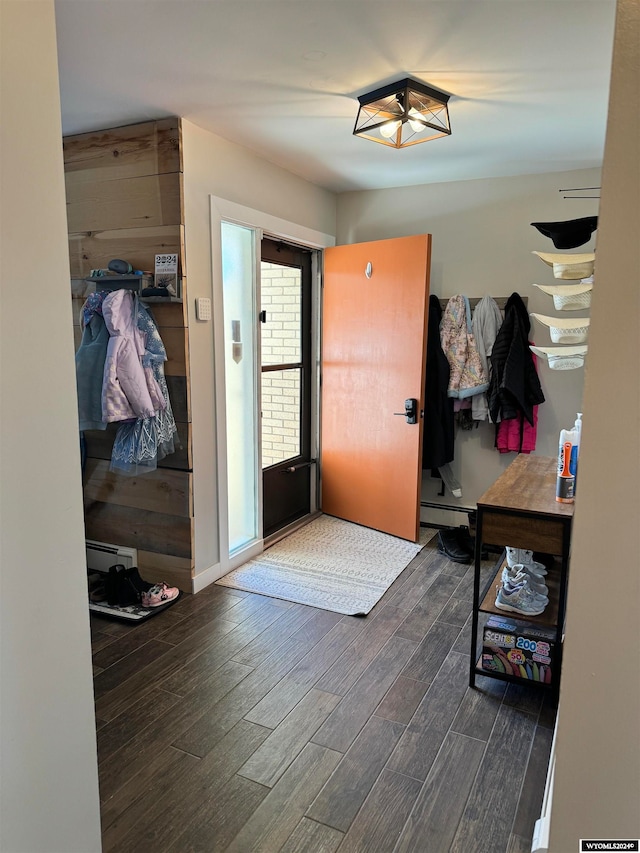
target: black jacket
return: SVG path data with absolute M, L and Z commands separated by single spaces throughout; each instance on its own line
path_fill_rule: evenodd
M 438 298 L 431 294 L 429 301 L 429 308 L 425 392 L 425 405 L 422 469 L 436 469 L 453 460 L 454 456 L 454 424 L 453 399 L 448 397 L 448 388 L 450 373 L 449 363 L 442 349 L 440 337 L 440 326 L 442 311 Z
M 505 305 L 505 317 L 494 344 L 491 357 L 492 372 L 489 389 L 487 395 L 490 415 L 493 421 L 514 419 L 521 412 L 529 423 L 533 426 L 533 406 L 541 404 L 545 400 L 529 346 L 529 335 L 531 324 L 527 310 L 519 294 L 513 293 Z

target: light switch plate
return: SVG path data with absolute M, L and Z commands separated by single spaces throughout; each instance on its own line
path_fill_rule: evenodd
M 201 297 L 196 299 L 196 316 L 198 320 L 206 321 L 211 319 L 211 298 Z

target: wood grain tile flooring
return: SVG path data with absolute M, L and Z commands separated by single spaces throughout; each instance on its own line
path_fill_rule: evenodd
M 473 568 L 451 562 L 437 551 L 435 538 L 416 556 L 367 617 L 350 617 L 213 585 L 135 628 L 91 614 L 104 853 L 251 853 L 513 853 L 529 849 L 535 821 L 540 813 L 555 716 L 553 703 L 539 691 L 479 677 L 475 691 L 467 686 Z

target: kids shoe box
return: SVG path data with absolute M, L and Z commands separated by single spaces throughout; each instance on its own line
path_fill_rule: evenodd
M 555 630 L 532 623 L 514 620 L 499 616 L 491 616 L 484 627 L 481 668 L 487 672 L 509 674 L 525 680 L 552 684 L 552 665 L 555 636 Z

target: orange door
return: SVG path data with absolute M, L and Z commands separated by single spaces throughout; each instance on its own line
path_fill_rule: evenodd
M 419 528 L 425 366 L 431 235 L 417 236 L 341 246 L 325 250 L 323 305 L 321 455 L 322 510 L 326 513 L 416 542 Z M 404 416 L 406 399 L 417 399 L 417 422 L 409 425 Z

